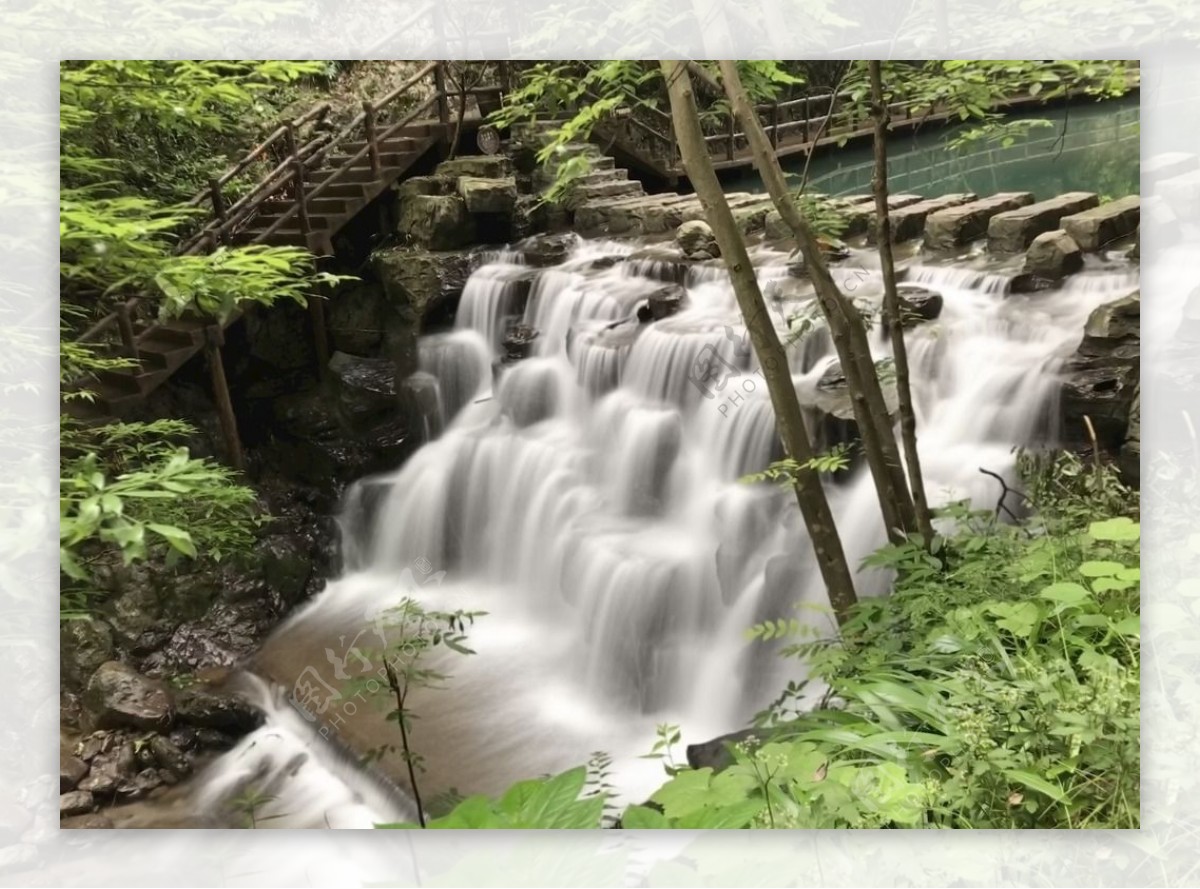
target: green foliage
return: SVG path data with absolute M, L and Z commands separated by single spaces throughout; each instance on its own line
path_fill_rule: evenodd
M 800 483 L 803 479 L 803 473 L 811 471 L 819 473 L 830 474 L 848 469 L 856 445 L 848 442 L 839 444 L 827 452 L 816 455 L 810 459 L 802 462 L 789 458 L 773 462 L 763 471 L 744 476 L 739 480 L 744 483 L 774 482 L 784 486 L 792 486 Z
M 461 802 L 448 814 L 422 825 L 407 823 L 378 825 L 383 828 L 408 829 L 423 826 L 432 829 L 594 829 L 600 827 L 605 805 L 605 794 L 584 794 L 587 769 L 581 766 L 552 777 L 521 781 L 511 786 L 499 800 L 492 800 L 484 796 L 472 796 Z
M 117 552 L 125 564 L 160 556 L 169 568 L 182 558 L 204 556 L 215 561 L 251 549 L 262 519 L 253 490 L 236 483 L 234 471 L 208 460 L 191 457 L 186 448 L 173 446 L 172 439 L 195 432 L 185 423 L 167 420 L 154 423 L 120 423 L 86 429 L 66 422 L 62 430 L 63 456 L 60 486 L 60 565 L 63 575 L 60 612 L 64 618 L 82 616 L 102 595 L 92 586 L 90 566 Z

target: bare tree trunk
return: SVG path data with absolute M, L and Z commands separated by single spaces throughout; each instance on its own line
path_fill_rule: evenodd
M 776 207 L 796 238 L 817 298 L 829 327 L 848 386 L 863 448 L 873 479 L 889 539 L 899 542 L 918 529 L 913 504 L 887 406 L 871 355 L 865 326 L 855 307 L 841 292 L 830 274 L 815 236 L 789 192 L 781 167 L 743 87 L 734 61 L 720 61 L 720 67 L 727 94 L 747 136 L 759 172 Z
M 716 237 L 768 389 L 786 455 L 803 465 L 814 457 L 797 398 L 787 357 L 768 312 L 743 239 L 708 156 L 689 75 L 683 62 L 665 61 L 660 62 L 667 82 L 675 130 L 685 167 Z M 798 476 L 795 493 L 833 609 L 840 623 L 846 619 L 856 598 L 852 576 L 819 475 L 806 467 Z
M 910 374 L 899 295 L 897 291 L 888 205 L 887 162 L 887 135 L 889 116 L 882 89 L 881 62 L 868 61 L 872 106 L 875 125 L 873 187 L 878 219 L 877 238 L 884 289 L 883 315 L 889 330 L 894 359 L 903 446 L 918 527 L 927 547 L 932 544 L 933 530 L 917 446 L 916 421 L 910 382 Z

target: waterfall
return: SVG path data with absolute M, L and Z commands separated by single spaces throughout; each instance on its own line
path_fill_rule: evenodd
M 305 674 L 330 707 L 308 729 L 329 732 L 360 752 L 376 743 L 395 743 L 394 728 L 370 708 L 343 706 L 329 669 L 371 625 L 371 616 L 408 595 L 441 610 L 484 611 L 469 636 L 476 654 L 446 659 L 447 687 L 420 696 L 415 743 L 427 763 L 424 792 L 497 793 L 514 780 L 585 762 L 592 750 L 606 750 L 618 762 L 612 779 L 626 799 L 639 799 L 662 774 L 637 756 L 651 747 L 655 723 L 680 723 L 691 742 L 743 726 L 800 668 L 744 641 L 744 628 L 764 618 L 800 616 L 796 606 L 827 604 L 794 502 L 785 490 L 738 481 L 781 455 L 765 385 L 749 352 L 729 280 L 719 266 L 680 267 L 607 242 L 581 242 L 561 265 L 538 270 L 499 253 L 474 272 L 466 286 L 453 332 L 424 337 L 420 367 L 437 379 L 444 430 L 394 473 L 361 481 L 350 493 L 343 519 L 347 571 L 275 632 L 256 662 L 262 673 L 291 690 Z M 1008 293 L 1017 266 L 974 257 L 951 266 L 911 263 L 905 281 L 941 292 L 942 315 L 908 333 L 922 462 L 932 502 L 972 496 L 993 504 L 996 492 L 979 467 L 1010 475 L 1016 447 L 1052 437 L 1056 371 L 1077 345 L 1090 310 L 1137 287 L 1136 273 L 1090 264 L 1057 290 L 1025 295 Z M 871 479 L 860 469 L 828 486 L 848 554 L 856 562 L 885 540 Z M 777 253 L 755 258 L 782 338 L 789 320 L 811 310 L 812 293 Z M 801 398 L 807 401 L 834 352 L 819 322 L 791 346 L 792 371 Z M 311 772 L 310 788 L 290 798 L 298 815 L 278 827 L 318 820 L 322 806 L 372 805 L 375 796 L 322 790 L 336 771 Z M 857 251 L 836 269 L 839 281 L 868 307 L 881 300 L 877 260 Z M 655 322 L 638 322 L 637 309 L 664 281 L 684 284 L 688 294 L 682 312 Z M 505 327 L 517 321 L 539 330 L 532 356 L 509 364 L 499 361 Z M 285 736 L 282 756 L 294 756 L 297 718 L 287 704 L 271 699 L 267 727 Z M 227 785 L 249 755 L 245 742 L 209 770 L 208 792 Z M 882 593 L 887 578 L 860 571 L 860 592 Z M 891 351 L 877 324 L 871 346 L 880 359 Z M 375 805 L 376 817 L 395 817 L 392 803 Z M 343 821 L 360 824 L 363 812 L 350 808 Z M 494 398 L 484 398 L 495 367 Z

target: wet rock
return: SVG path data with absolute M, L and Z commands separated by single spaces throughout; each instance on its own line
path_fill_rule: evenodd
M 1081 192 L 1071 192 L 1054 198 L 995 215 L 988 223 L 988 250 L 997 253 L 1017 253 L 1025 250 L 1037 235 L 1059 228 L 1061 220 L 1065 217 L 1097 206 L 1100 200 L 1096 194 Z
M 503 339 L 503 346 L 505 351 L 504 362 L 511 363 L 528 357 L 531 353 L 534 341 L 538 338 L 539 332 L 534 328 L 527 325 L 519 324 L 509 328 L 506 332 Z
M 243 590 L 232 589 L 229 594 L 242 597 L 242 601 L 215 603 L 203 617 L 180 625 L 162 649 L 146 659 L 144 668 L 167 673 L 193 673 L 204 668 L 233 665 L 254 651 L 262 637 L 277 623 L 282 611 L 281 603 L 272 603 L 264 581 L 246 577 Z
M 937 210 L 926 217 L 924 231 L 924 248 L 928 250 L 950 250 L 986 236 L 989 221 L 995 215 L 1032 204 L 1034 199 L 1031 192 L 1001 193 L 963 205 Z
M 513 176 L 512 162 L 506 155 L 479 155 L 475 156 L 464 156 L 445 161 L 437 166 L 438 177 L 475 177 L 491 179 L 503 178 L 507 179 Z
M 288 536 L 279 535 L 268 538 L 258 548 L 263 578 L 269 587 L 288 605 L 294 604 L 300 600 L 314 571 L 314 564 L 303 544 Z
M 1061 226 L 1074 240 L 1082 250 L 1090 252 L 1100 250 L 1118 239 L 1131 235 L 1138 228 L 1140 217 L 1140 196 L 1130 195 L 1066 217 L 1061 220 Z
M 148 729 L 160 729 L 169 727 L 174 715 L 172 694 L 165 683 L 142 675 L 127 665 L 109 660 L 92 675 L 84 695 L 84 704 L 94 725 L 99 728 L 114 728 L 124 726 Z
M 110 796 L 116 793 L 122 784 L 132 779 L 139 769 L 134 743 L 127 741 L 123 741 L 108 751 L 99 754 L 92 760 L 89 774 L 78 784 L 78 789 L 99 796 Z
M 943 308 L 944 300 L 941 294 L 925 288 L 906 287 L 899 290 L 900 313 L 902 326 L 908 328 L 915 326 L 923 322 L 931 321 L 938 318 Z
M 459 194 L 462 198 L 468 211 L 473 214 L 488 213 L 509 215 L 513 212 L 518 194 L 516 183 L 513 177 L 499 178 L 489 178 L 465 176 L 458 180 L 457 187 Z
M 675 314 L 682 308 L 686 292 L 682 286 L 674 284 L 669 284 L 652 291 L 647 299 L 647 305 L 653 320 L 660 320 Z
M 176 777 L 183 777 L 191 773 L 191 764 L 184 752 L 167 738 L 161 735 L 154 735 L 149 742 L 149 748 L 157 765 Z
M 83 760 L 60 750 L 60 793 L 65 793 L 75 789 L 79 782 L 86 776 L 89 767 Z
M 1013 294 L 1030 294 L 1054 289 L 1060 284 L 1057 280 L 1040 275 L 1022 272 L 1014 276 L 1009 283 L 1009 292 Z
M 108 817 L 98 814 L 88 814 L 63 819 L 59 826 L 64 829 L 114 829 L 114 824 Z
M 1040 234 L 1034 238 L 1026 255 L 1023 270 L 1025 274 L 1056 281 L 1081 269 L 1083 265 L 1083 256 L 1079 246 L 1066 231 L 1060 229 Z
M 581 239 L 573 233 L 563 233 L 535 236 L 522 242 L 518 247 L 529 266 L 541 268 L 557 265 L 565 261 L 571 252 L 581 243 Z
M 865 234 L 871 237 L 870 232 L 875 229 L 876 211 L 874 197 L 868 200 L 863 200 L 846 207 L 841 214 L 846 227 L 842 230 L 842 237 L 848 238 Z M 888 206 L 890 211 L 894 211 L 923 202 L 923 196 L 912 194 L 895 194 L 888 197 Z
M 72 687 L 81 688 L 100 665 L 113 658 L 114 642 L 111 626 L 98 616 L 87 619 L 71 620 L 62 622 L 60 632 L 60 659 L 63 683 Z
M 1140 292 L 1098 307 L 1089 317 L 1082 341 L 1075 355 L 1066 363 L 1060 403 L 1064 436 L 1069 444 L 1082 447 L 1091 445 L 1084 417 L 1088 419 L 1094 429 L 1100 447 L 1112 454 L 1118 453 L 1126 443 L 1139 383 L 1140 359 Z
M 814 416 L 814 445 L 823 451 L 838 444 L 858 441 L 859 434 L 848 384 L 839 363 L 835 361 L 823 373 L 815 388 L 813 401 L 805 406 L 807 412 Z M 898 408 L 898 400 L 894 382 L 883 383 L 883 395 L 890 416 L 895 416 Z
M 228 733 L 210 728 L 197 729 L 197 741 L 200 748 L 211 750 L 229 750 L 237 743 L 237 737 Z
M 397 230 L 399 235 L 409 243 L 433 250 L 452 250 L 470 245 L 476 237 L 475 219 L 468 211 L 465 201 L 459 195 L 411 195 L 400 200 Z
M 179 721 L 195 727 L 197 731 L 193 732 L 190 739 L 192 744 L 204 742 L 199 733 L 203 729 L 227 731 L 237 734 L 244 734 L 256 728 L 262 721 L 262 713 L 237 694 L 198 687 L 194 687 L 179 691 L 176 701 L 176 711 Z M 183 738 L 176 740 L 172 734 L 172 743 L 181 745 L 188 743 L 189 739 Z
M 326 305 L 327 326 L 334 349 L 356 355 L 370 355 L 376 353 L 382 342 L 384 322 L 383 313 L 384 296 L 382 286 L 376 282 L 365 282 L 356 286 L 343 288 Z
M 174 745 L 184 751 L 190 751 L 194 750 L 198 742 L 196 731 L 192 726 L 178 726 L 171 731 L 167 737 Z
M 123 781 L 117 786 L 117 796 L 123 800 L 134 800 L 143 798 L 164 783 L 158 771 L 153 768 L 146 768 L 138 772 L 134 776 Z
M 910 240 L 920 236 L 924 230 L 927 217 L 932 213 L 975 201 L 977 196 L 972 193 L 957 193 L 920 201 L 916 203 L 889 211 L 890 234 L 893 241 L 898 242 Z M 878 227 L 873 225 L 867 231 L 868 243 L 873 244 L 877 241 Z
M 383 417 L 394 415 L 400 407 L 397 395 L 396 369 L 390 360 L 383 359 L 363 358 L 336 351 L 331 358 L 328 366 L 337 396 L 339 410 L 350 429 L 363 429 Z
M 60 795 L 60 818 L 89 814 L 95 807 L 95 800 L 92 794 L 86 791 L 73 791 Z
M 750 728 L 727 734 L 699 744 L 687 745 L 686 754 L 688 764 L 692 769 L 711 768 L 715 771 L 719 771 L 734 763 L 734 758 L 729 748 L 742 744 L 754 745 L 769 735 L 769 730 Z
M 720 256 L 720 249 L 715 236 L 709 224 L 701 220 L 695 220 L 683 223 L 675 232 L 675 242 L 687 259 L 697 261 L 711 260 Z

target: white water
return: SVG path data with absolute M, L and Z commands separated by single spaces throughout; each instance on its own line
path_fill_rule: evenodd
M 606 750 L 616 761 L 614 782 L 627 799 L 639 798 L 662 776 L 658 763 L 636 758 L 650 748 L 656 723 L 680 723 L 688 744 L 738 729 L 795 674 L 797 668 L 744 641 L 744 628 L 767 617 L 814 615 L 825 599 L 794 504 L 780 491 L 737 482 L 778 455 L 769 400 L 744 346 L 733 294 L 720 270 L 693 269 L 684 312 L 650 325 L 627 320 L 670 270 L 648 259 L 593 269 L 596 256 L 628 253 L 628 247 L 584 243 L 565 265 L 535 274 L 504 255 L 475 272 L 465 289 L 454 333 L 432 335 L 422 346 L 422 369 L 437 378 L 445 430 L 396 472 L 356 486 L 343 517 L 347 573 L 278 630 L 262 654 L 269 676 L 290 686 L 311 666 L 332 686 L 335 662 L 379 610 L 410 594 L 432 608 L 485 610 L 470 636 L 476 655 L 451 659 L 449 687 L 421 699 L 415 744 L 427 761 L 426 798 L 454 786 L 460 793 L 499 792 L 512 781 L 585 762 L 592 750 Z M 971 497 L 993 504 L 996 486 L 978 468 L 1010 473 L 1014 446 L 1052 437 L 1057 364 L 1074 350 L 1090 310 L 1137 287 L 1134 273 L 1090 267 L 1057 291 L 1021 296 L 1005 294 L 1008 269 L 915 266 L 906 280 L 943 293 L 942 317 L 908 334 L 922 461 L 932 501 Z M 289 779 L 286 815 L 270 826 L 362 824 L 396 817 L 403 805 L 382 800 L 372 783 L 320 765 L 320 743 L 309 745 L 318 762 Z M 287 705 L 272 703 L 268 724 L 215 765 L 205 780 L 205 800 L 216 800 L 251 766 L 272 774 L 297 750 L 307 725 Z M 849 556 L 860 560 L 884 539 L 870 479 L 861 471 L 829 490 Z M 519 319 L 540 329 L 534 356 L 503 369 L 493 393 L 491 368 L 506 323 Z M 830 362 L 828 338 L 818 329 L 793 348 L 797 390 L 805 397 Z M 780 296 L 773 310 L 778 323 L 801 308 L 806 296 L 784 286 L 783 257 L 759 256 L 766 291 Z M 878 280 L 869 254 L 855 255 L 838 272 L 857 297 L 878 300 Z M 714 352 L 734 371 L 719 390 L 692 382 L 697 359 Z M 395 734 L 354 725 L 359 713 L 334 732 L 352 746 Z M 886 579 L 859 574 L 860 592 L 880 592 Z M 262 739 L 278 736 L 276 753 Z

